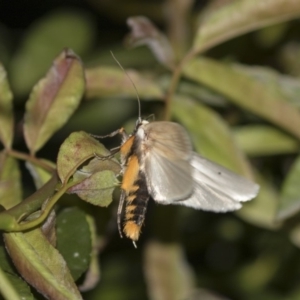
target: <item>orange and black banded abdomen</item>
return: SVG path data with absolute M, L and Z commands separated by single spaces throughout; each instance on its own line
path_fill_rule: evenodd
M 125 194 L 125 215 L 124 226 L 123 230 L 126 236 L 132 240 L 136 242 L 139 238 L 141 230 L 145 217 L 149 195 L 147 188 L 146 180 L 144 174 L 140 170 L 139 158 L 135 152 L 135 136 L 131 136 L 121 147 L 121 155 L 125 161 L 125 169 L 121 186 L 122 189 Z
M 147 188 L 145 176 L 140 171 L 138 177 L 134 184 L 134 188 L 126 195 L 125 202 L 125 210 L 124 231 L 125 235 L 129 238 L 134 241 L 138 240 L 141 232 L 141 228 L 144 222 L 149 198 L 150 197 Z

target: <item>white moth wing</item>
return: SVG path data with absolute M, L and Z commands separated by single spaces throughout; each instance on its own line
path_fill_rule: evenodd
M 153 150 L 149 156 L 145 160 L 145 168 L 148 172 L 145 172 L 148 190 L 153 199 L 158 202 L 164 204 L 169 204 L 179 200 L 185 199 L 191 195 L 193 191 L 193 181 L 192 177 L 191 168 L 189 161 L 179 160 L 173 161 L 166 158 L 160 155 Z
M 211 187 L 221 191 L 225 194 L 229 196 L 236 201 L 248 201 L 255 197 L 258 194 L 259 186 L 251 181 L 229 170 L 222 166 L 202 157 L 194 152 L 193 157 L 191 164 L 193 167 L 193 177 L 196 182 L 202 182 L 207 185 Z
M 236 174 L 225 168 L 194 153 L 191 163 L 194 182 L 194 191 L 192 196 L 182 201 L 179 201 L 175 204 L 179 204 L 205 210 L 220 212 L 232 211 L 241 208 L 241 202 L 253 199 L 257 194 L 259 189 L 258 185 Z
M 228 196 L 219 191 L 212 188 L 202 183 L 196 183 L 194 193 L 188 199 L 181 201 L 173 202 L 173 204 L 177 204 L 195 208 L 196 209 L 207 210 L 205 211 L 223 212 L 232 211 L 240 209 L 242 206 L 240 202 L 234 200 Z
M 250 200 L 256 196 L 259 189 L 258 185 L 244 178 L 213 162 L 206 159 L 191 151 L 191 145 L 187 134 L 183 127 L 178 124 L 170 122 L 148 122 L 141 125 L 136 134 L 138 148 L 141 158 L 141 167 L 146 177 L 148 191 L 154 200 L 162 204 L 176 204 L 188 206 L 199 209 L 221 212 L 232 211 L 241 208 L 241 202 Z
M 167 204 L 189 197 L 193 191 L 192 169 L 190 164 L 190 160 L 192 156 L 192 150 L 189 138 L 183 127 L 176 123 L 168 122 L 154 122 L 143 124 L 138 130 L 136 136 L 138 140 L 139 150 L 141 158 L 141 167 L 145 174 L 147 183 L 148 191 L 154 200 L 163 204 Z

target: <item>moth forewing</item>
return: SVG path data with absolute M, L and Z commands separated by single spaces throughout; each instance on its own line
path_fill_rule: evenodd
M 174 201 L 186 198 L 192 194 L 193 190 L 193 182 L 190 161 L 192 156 L 191 143 L 183 127 L 178 124 L 170 122 L 152 122 L 154 123 L 143 124 L 138 130 L 136 135 L 137 143 L 140 148 L 139 152 L 141 157 L 141 168 L 145 174 L 148 190 L 154 200 L 163 204 L 169 204 Z
M 192 147 L 191 142 L 187 133 L 185 129 L 180 125 L 176 123 L 164 121 L 158 121 L 160 122 L 145 123 L 141 125 L 138 129 L 136 134 L 137 138 L 141 141 L 141 146 L 142 154 L 146 154 L 144 150 L 149 153 L 150 151 L 154 150 L 162 156 L 167 158 L 170 160 L 176 160 L 178 159 L 190 161 L 192 157 Z

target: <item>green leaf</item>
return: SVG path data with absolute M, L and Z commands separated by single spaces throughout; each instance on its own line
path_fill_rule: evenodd
M 0 276 L 2 277 L 2 275 L 6 277 L 7 282 L 3 282 L 3 280 L 1 280 L 0 287 L 0 294 L 9 296 L 12 297 L 10 289 L 14 290 L 18 295 L 16 299 L 33 300 L 34 298 L 30 290 L 30 288 L 27 284 L 19 275 L 15 273 L 15 270 L 10 262 L 8 254 L 7 254 L 3 244 L 1 242 L 0 249 L 0 273 L 4 273 Z M 12 299 L 7 297 L 6 297 L 8 299 Z M 6 285 L 10 285 L 9 287 Z
M 14 123 L 13 112 L 13 108 L 12 104 L 13 96 L 8 83 L 6 71 L 0 62 L 0 141 L 4 144 L 5 148 L 9 149 L 11 147 L 13 138 L 13 127 Z
M 195 148 L 200 154 L 238 173 L 247 175 L 251 178 L 252 171 L 245 157 L 238 147 L 227 125 L 218 114 L 209 108 L 199 103 L 182 96 L 177 96 L 173 104 L 173 113 L 176 119 L 178 119 L 186 128 L 191 136 Z
M 0 205 L 8 209 L 16 205 L 22 201 L 22 197 L 21 174 L 19 168 L 17 160 L 9 156 L 5 152 L 0 152 Z
M 33 300 L 35 299 L 32 294 L 29 287 L 19 276 L 9 273 L 3 272 L 0 268 L 0 295 L 4 296 L 4 299 L 15 300 L 23 299 L 26 300 Z
M 260 66 L 250 67 L 236 64 L 238 70 L 251 77 L 255 80 L 263 84 L 268 92 L 276 97 L 280 96 L 281 99 L 291 103 L 294 107 L 300 108 L 300 102 L 299 98 L 300 88 L 300 79 L 290 76 L 281 74 L 273 69 L 265 67 L 258 67 Z
M 82 96 L 84 91 L 85 83 L 83 68 L 79 58 L 70 50 L 65 50 L 56 58 L 53 65 L 47 74 L 34 88 L 26 105 L 25 121 L 24 126 L 24 133 L 26 142 L 31 154 L 35 154 L 48 140 L 52 135 L 64 125 L 79 105 Z
M 146 99 L 163 99 L 163 92 L 157 83 L 153 79 L 147 78 L 141 74 L 136 71 L 132 70 L 127 70 L 126 73 L 121 69 L 117 67 L 99 67 L 95 68 L 86 70 L 86 95 L 88 98 L 99 97 L 136 97 L 136 91 L 134 85 L 137 87 L 139 96 Z M 128 75 L 130 78 L 129 80 Z
M 259 116 L 281 127 L 300 139 L 300 113 L 295 107 L 286 101 L 285 97 L 278 93 L 274 93 L 274 90 L 270 88 L 268 84 L 263 83 L 249 75 L 245 73 L 244 69 L 240 66 L 235 64 L 230 65 L 222 63 L 206 58 L 202 58 L 192 60 L 186 64 L 183 70 L 184 75 L 196 81 L 206 85 L 224 95 L 232 102 L 241 107 L 246 109 Z
M 24 36 L 23 43 L 17 47 L 17 51 L 12 60 L 10 68 L 10 73 L 14 92 L 19 96 L 25 96 L 30 91 L 32 87 L 45 73 L 51 64 L 54 56 L 61 52 L 63 48 L 68 47 L 72 49 L 81 56 L 85 54 L 91 47 L 94 41 L 95 33 L 91 16 L 86 14 L 82 11 L 78 12 L 69 9 L 54 12 L 33 23 Z
M 6 247 L 13 261 L 15 266 L 24 279 L 47 298 L 49 299 L 62 300 L 71 299 L 73 300 L 82 298 L 66 265 L 66 263 L 58 251 L 48 242 L 47 238 L 43 234 L 40 228 L 23 233 L 10 233 L 4 234 Z
M 108 206 L 112 201 L 112 194 L 115 188 L 119 183 L 114 172 L 108 170 L 97 172 L 88 177 L 88 178 L 73 186 L 67 191 L 71 193 L 76 193 L 80 198 L 94 205 L 101 206 Z M 74 176 L 74 180 L 76 181 L 76 176 Z
M 193 99 L 196 99 L 200 101 L 205 104 L 207 104 L 210 106 L 223 107 L 228 106 L 228 101 L 221 95 L 217 93 L 216 93 L 210 89 L 197 83 L 188 81 L 181 81 L 178 86 L 178 92 L 181 94 L 187 95 Z
M 80 182 L 68 189 L 68 193 L 75 193 L 82 199 L 94 205 L 107 207 L 113 200 L 112 195 L 115 188 L 119 183 L 116 176 L 121 173 L 121 167 L 116 159 L 108 159 L 102 160 L 96 157 L 90 161 L 74 174 L 73 178 L 74 182 Z
M 216 10 L 208 15 L 200 16 L 199 28 L 195 37 L 192 51 L 201 52 L 228 40 L 254 30 L 270 25 L 296 18 L 300 15 L 300 2 L 292 0 L 241 0 L 239 1 L 232 1 L 227 5 L 218 10 Z
M 101 156 L 105 156 L 111 153 L 101 144 L 95 139 L 88 134 L 82 131 L 78 132 L 74 132 L 64 141 L 59 150 L 57 161 L 57 169 L 60 180 L 64 183 L 66 183 L 70 177 L 74 174 L 78 167 L 84 163 L 87 160 L 97 155 L 101 157 Z
M 58 214 L 56 227 L 57 229 L 57 248 L 58 250 L 64 258 L 66 262 L 74 280 L 76 281 L 87 269 L 89 265 L 90 261 L 90 256 L 92 251 L 91 240 L 91 234 L 89 225 L 87 221 L 87 218 L 84 212 L 75 207 L 65 209 Z
M 299 141 L 287 134 L 282 131 L 270 126 L 266 125 L 246 125 L 248 126 L 239 127 L 234 129 L 234 135 L 236 140 L 238 144 L 241 148 L 247 155 L 254 156 L 274 155 L 288 153 L 295 153 L 299 151 L 300 145 Z
M 96 221 L 95 220 L 92 216 L 88 215 L 86 215 L 86 219 L 88 223 L 91 235 L 91 245 L 92 245 L 90 261 L 89 267 L 85 275 L 84 281 L 83 282 L 79 287 L 80 291 L 88 291 L 96 287 L 96 286 L 100 279 L 100 263 L 98 258 L 100 249 L 100 240 L 97 235 Z
M 121 166 L 117 159 L 115 158 L 104 159 L 104 160 L 98 157 L 94 157 L 94 158 L 90 160 L 88 164 L 83 166 L 74 176 L 74 178 L 80 179 L 80 177 L 85 178 L 92 174 L 100 171 L 109 170 L 113 172 L 116 175 L 120 174 L 121 170 Z M 104 152 L 103 153 L 105 156 Z
M 279 221 L 284 220 L 294 215 L 299 212 L 300 208 L 300 188 L 299 184 L 300 172 L 300 156 L 298 156 L 285 179 L 281 190 L 279 208 L 278 207 L 277 218 Z

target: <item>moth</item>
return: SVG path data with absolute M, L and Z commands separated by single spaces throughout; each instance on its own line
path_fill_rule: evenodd
M 124 234 L 135 243 L 139 239 L 144 221 L 148 202 L 150 198 L 161 204 L 170 204 L 181 205 L 209 211 L 220 212 L 234 211 L 241 208 L 243 202 L 253 199 L 258 194 L 259 186 L 245 178 L 193 152 L 191 141 L 185 129 L 177 123 L 165 121 L 159 121 L 149 122 L 138 117 L 134 131 L 129 135 L 122 128 L 104 137 L 109 137 L 119 134 L 123 137 L 121 146 L 116 149 L 120 154 L 123 179 L 121 185 L 121 195 L 118 210 L 118 229 L 122 237 L 122 225 Z M 125 207 L 124 223 L 120 222 L 124 203 Z
M 161 204 L 170 204 L 181 205 L 209 211 L 220 212 L 234 211 L 242 207 L 242 202 L 251 200 L 257 196 L 259 189 L 259 185 L 193 152 L 191 141 L 185 129 L 177 123 L 165 121 L 158 121 L 150 122 L 141 118 L 141 106 L 136 87 L 122 66 L 112 54 L 113 57 L 128 77 L 135 89 L 138 101 L 139 113 L 134 131 L 129 136 L 123 128 L 101 137 L 110 137 L 120 134 L 122 138 L 121 146 L 114 149 L 111 154 L 112 155 L 119 151 L 121 160 L 122 173 L 121 194 L 117 216 L 117 220 L 119 232 L 122 237 L 122 225 L 124 234 L 135 243 L 139 239 L 144 221 L 148 202 L 150 198 Z M 125 215 L 123 225 L 121 219 L 124 203 L 125 205 Z

